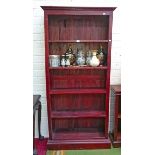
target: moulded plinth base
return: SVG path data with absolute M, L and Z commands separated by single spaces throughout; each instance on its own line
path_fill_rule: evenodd
M 79 149 L 77 150 L 82 149 L 80 150 L 85 149 L 106 149 L 111 148 L 111 143 L 109 139 L 88 139 L 86 140 L 48 140 L 47 145 L 47 149 L 52 150 L 72 150 Z

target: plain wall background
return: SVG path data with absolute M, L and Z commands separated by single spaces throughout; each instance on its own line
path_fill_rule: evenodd
M 89 1 L 91 0 L 84 0 L 81 5 L 78 0 L 55 0 L 51 1 L 45 0 L 34 0 L 33 3 L 33 93 L 35 94 L 39 94 L 41 95 L 42 111 L 41 134 L 48 138 L 48 132 L 47 111 L 46 93 L 45 76 L 45 57 L 44 36 L 44 13 L 40 6 L 44 5 L 59 6 L 95 6 L 93 7 L 109 6 L 118 7 L 114 12 L 113 15 L 113 22 L 112 37 L 112 41 L 111 62 L 111 79 L 110 83 L 113 84 L 120 84 L 121 82 L 121 52 L 120 31 L 120 17 L 118 3 L 118 1 L 112 0 L 108 1 L 104 0 L 95 0 Z M 112 104 L 111 108 L 109 129 L 111 130 L 113 127 L 113 106 Z M 35 137 L 38 137 L 37 122 L 37 116 L 36 118 Z

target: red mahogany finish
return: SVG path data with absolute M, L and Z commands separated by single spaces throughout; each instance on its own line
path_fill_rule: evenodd
M 87 69 L 92 70 L 103 70 L 107 69 L 107 66 L 97 67 L 88 67 L 90 66 L 85 67 L 75 66 L 76 67 L 72 66 L 68 66 L 70 67 L 49 67 L 50 70 L 76 70 L 74 69 L 80 70 L 84 70 L 86 69 L 89 70 Z
M 121 145 L 121 85 L 112 85 L 111 87 L 112 95 L 114 98 L 114 131 L 111 133 L 109 135 L 113 145 L 113 147 L 120 147 Z
M 111 54 L 112 32 L 112 18 L 115 7 L 65 7 L 43 6 L 44 14 L 45 42 L 45 57 L 46 79 L 46 91 L 48 115 L 49 139 L 47 143 L 47 149 L 86 149 L 109 148 L 111 147 L 108 135 L 109 109 L 109 96 L 110 76 Z M 49 67 L 49 55 L 54 54 L 63 55 L 69 45 L 71 45 L 74 50 L 82 46 L 83 52 L 96 49 L 101 45 L 107 52 L 107 66 L 92 67 L 86 66 L 81 67 L 77 66 L 65 67 Z
M 78 43 L 80 42 L 84 43 L 82 42 L 87 43 L 92 43 L 96 42 L 97 43 L 101 43 L 108 42 L 108 40 L 51 40 L 53 41 L 49 40 L 49 43 L 63 43 L 61 42 L 66 43 Z

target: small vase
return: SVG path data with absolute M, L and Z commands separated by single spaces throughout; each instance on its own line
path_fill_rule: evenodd
M 77 51 L 77 55 L 76 62 L 78 66 L 84 65 L 85 63 L 85 58 L 84 54 L 82 50 L 78 50 L 80 51 Z
M 92 58 L 92 52 L 90 50 L 87 52 L 86 61 L 86 65 L 89 66 L 90 66 L 90 62 Z
M 96 56 L 96 50 L 94 50 L 93 53 L 92 59 L 90 60 L 90 64 L 92 67 L 96 67 L 99 66 L 100 61 L 99 60 Z

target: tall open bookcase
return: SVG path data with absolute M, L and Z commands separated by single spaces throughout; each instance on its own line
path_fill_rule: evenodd
M 109 109 L 109 100 L 110 78 L 111 51 L 112 37 L 112 24 L 114 7 L 64 7 L 46 6 L 42 6 L 44 13 L 45 43 L 45 57 L 46 79 L 46 89 L 47 101 L 48 117 L 49 139 L 47 145 L 47 149 L 86 149 L 109 148 L 111 147 L 109 138 L 108 137 Z M 63 55 L 69 45 L 74 49 L 81 46 L 84 52 L 85 51 L 97 49 L 101 44 L 106 51 L 107 51 L 106 66 L 92 67 L 88 66 L 84 67 L 75 67 L 71 66 L 67 67 L 50 67 L 49 62 L 49 55 L 55 54 L 59 55 Z

